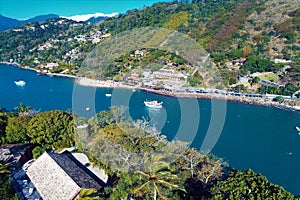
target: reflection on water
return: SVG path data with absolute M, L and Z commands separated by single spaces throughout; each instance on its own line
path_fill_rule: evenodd
M 165 108 L 158 109 L 154 108 L 150 108 L 145 106 L 145 112 L 147 117 L 146 120 L 149 121 L 150 125 L 155 127 L 158 131 L 161 131 L 165 125 L 167 120 L 167 113 L 165 109 Z

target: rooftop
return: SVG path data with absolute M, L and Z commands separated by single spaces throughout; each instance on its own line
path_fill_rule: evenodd
M 28 168 L 27 173 L 28 176 L 41 196 L 44 200 L 63 199 L 70 200 L 75 198 L 79 193 L 82 188 L 93 188 L 99 190 L 104 187 L 105 183 L 102 181 L 89 170 L 84 166 L 70 153 L 70 152 L 66 151 L 61 154 L 57 154 L 52 152 L 46 152 L 42 155 Z
M 0 161 L 4 163 L 11 162 L 13 161 L 11 160 L 17 159 L 25 153 L 27 149 L 32 147 L 34 145 L 30 144 L 6 144 L 8 145 L 4 145 L 0 146 Z

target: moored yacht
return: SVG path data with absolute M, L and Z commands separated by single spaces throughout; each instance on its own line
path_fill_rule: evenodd
M 162 108 L 162 106 L 163 102 L 153 101 L 144 101 L 145 106 L 152 108 Z
M 22 80 L 18 81 L 14 81 L 14 83 L 18 86 L 25 86 L 26 82 Z

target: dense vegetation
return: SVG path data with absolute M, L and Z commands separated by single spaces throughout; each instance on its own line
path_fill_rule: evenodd
M 187 73 L 194 69 L 192 67 L 183 57 L 179 56 L 174 53 L 170 53 L 166 51 L 162 50 L 154 49 L 142 49 L 143 56 L 135 55 L 134 52 L 130 52 L 115 59 L 114 63 L 107 68 L 104 72 L 104 76 L 114 78 L 115 80 L 119 77 L 124 76 L 129 76 L 134 69 L 139 72 L 141 77 L 143 71 L 146 69 L 149 69 L 153 71 L 156 71 L 164 67 L 169 63 L 169 69 L 173 69 L 173 70 Z
M 115 35 L 121 32 L 143 27 L 161 27 L 176 30 L 191 37 L 208 51 L 213 61 L 217 64 L 224 83 L 228 87 L 237 83 L 238 77 L 257 72 L 275 72 L 278 76 L 276 82 L 283 85 L 291 83 L 299 87 L 300 71 L 299 37 L 299 8 L 293 4 L 298 3 L 293 0 L 284 1 L 274 0 L 258 1 L 232 0 L 216 1 L 212 0 L 202 1 L 195 0 L 183 1 L 157 3 L 150 7 L 146 7 L 140 10 L 131 10 L 114 18 L 110 18 L 96 25 L 84 23 L 78 23 L 68 20 L 60 24 L 56 24 L 59 19 L 53 19 L 43 23 L 34 23 L 18 27 L 24 31 L 8 31 L 0 33 L 0 60 L 5 61 L 12 59 L 24 66 L 38 67 L 39 63 L 57 62 L 60 66 L 50 71 L 59 73 L 67 69 L 66 73 L 75 74 L 86 56 L 95 46 L 91 41 L 84 41 L 78 40 L 78 36 L 89 36 L 97 31 L 109 32 Z M 272 61 L 276 58 L 290 60 L 289 64 L 283 63 L 279 64 Z M 106 75 L 111 75 L 121 70 L 120 65 L 109 71 Z M 246 59 L 244 65 L 229 65 L 240 59 Z M 37 50 L 47 42 L 51 42 L 52 46 L 44 50 Z M 74 56 L 65 56 L 72 51 L 76 52 Z
M 299 46 L 296 45 L 295 38 L 299 38 L 297 32 L 299 25 L 297 27 L 299 10 L 292 9 L 292 2 L 279 2 L 274 0 L 270 1 L 256 3 L 255 1 L 223 1 L 219 2 L 211 1 L 193 1 L 189 3 L 185 1 L 169 3 L 159 3 L 141 10 L 132 10 L 120 16 L 116 19 L 110 19 L 101 24 L 100 27 L 105 28 L 114 33 L 117 33 L 139 27 L 144 27 L 148 26 L 173 28 L 183 33 L 188 35 L 199 42 L 206 50 L 210 51 L 214 62 L 218 64 L 223 80 L 226 85 L 230 85 L 238 80 L 238 76 L 247 74 L 247 73 L 271 71 L 278 73 L 284 66 L 284 64 L 276 64 L 270 59 L 279 58 L 291 59 L 293 61 L 286 73 L 281 76 L 280 80 L 275 80 L 285 84 L 292 81 L 295 85 L 299 84 L 299 69 Z M 266 8 L 267 4 L 271 4 L 273 9 L 279 11 L 284 16 L 288 16 L 288 20 L 281 23 L 275 23 L 282 19 L 276 18 L 269 21 L 259 17 L 266 15 L 270 11 Z M 180 21 L 178 26 L 168 26 L 170 19 L 181 12 L 188 13 L 188 18 L 184 21 Z M 228 62 L 241 58 L 246 58 L 246 63 L 240 68 L 233 68 L 228 66 Z M 284 41 L 279 43 L 283 46 L 271 48 L 274 44 L 274 40 L 280 38 Z M 285 5 L 286 10 L 281 10 L 281 4 Z M 260 24 L 265 23 L 265 26 Z
M 25 143 L 29 142 L 40 146 L 44 148 L 57 148 L 61 147 L 70 146 L 74 144 L 73 137 L 73 124 L 73 115 L 59 110 L 50 111 L 39 113 L 33 116 L 26 114 L 28 111 L 21 112 L 15 113 L 9 113 L 1 112 L 8 120 L 3 122 L 4 124 L 1 130 L 4 134 L 1 135 L 2 144 L 7 143 Z
M 37 22 L 19 26 L 17 28 L 0 33 L 0 60 L 8 62 L 12 61 L 18 63 L 23 66 L 29 66 L 38 69 L 40 65 L 45 65 L 48 63 L 57 63 L 61 66 L 50 72 L 57 73 L 69 68 L 69 74 L 76 74 L 76 66 L 80 66 L 81 63 L 85 56 L 84 55 L 91 51 L 94 46 L 91 41 L 84 41 L 76 40 L 76 36 L 91 34 L 94 29 L 94 24 L 80 23 L 65 19 L 63 23 L 60 22 L 61 19 L 57 18 L 58 19 L 50 19 L 45 22 L 39 23 Z M 81 55 L 75 56 L 65 56 L 73 50 Z
M 244 171 L 246 172 L 233 170 L 234 171 L 230 172 L 226 180 L 223 181 L 216 184 L 211 190 L 214 197 L 213 199 L 235 199 L 237 198 L 246 199 L 294 199 L 294 196 L 288 193 L 282 188 L 268 182 L 268 181 L 265 177 L 250 170 Z M 234 190 L 231 188 L 235 188 Z
M 6 116 L 5 125 L 0 129 L 4 133 L 1 140 L 7 143 L 31 142 L 37 145 L 33 151 L 35 159 L 47 148 L 69 147 L 75 143 L 79 151 L 85 152 L 96 165 L 105 169 L 109 176 L 111 187 L 107 187 L 102 193 L 97 194 L 98 191 L 83 189 L 80 194 L 80 199 L 90 198 L 98 199 L 195 199 L 297 199 L 293 195 L 279 186 L 269 183 L 265 177 L 250 170 L 244 171 L 234 170 L 224 161 L 211 155 L 200 154 L 196 149 L 189 148 L 186 143 L 179 141 L 168 142 L 166 137 L 158 132 L 145 121 L 133 121 L 126 118 L 122 107 L 113 107 L 108 111 L 102 111 L 87 121 L 62 111 L 48 111 L 28 116 L 29 108 L 22 105 L 23 112 L 10 113 L 2 109 L 1 116 Z M 1 180 L 5 182 L 0 187 L 0 193 L 12 198 L 14 194 L 7 178 L 7 166 L 1 165 L 1 175 L 6 174 Z M 72 128 L 75 121 L 78 128 Z

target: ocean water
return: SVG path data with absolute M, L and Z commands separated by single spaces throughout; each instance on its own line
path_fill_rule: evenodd
M 118 89 L 83 87 L 75 84 L 74 80 L 69 78 L 42 76 L 37 76 L 35 72 L 0 64 L 0 106 L 11 110 L 21 102 L 37 110 L 42 111 L 56 109 L 66 110 L 71 109 L 79 115 L 89 117 L 101 110 L 106 110 L 113 105 L 124 106 L 128 108 L 127 115 L 134 119 L 146 119 L 171 140 L 179 139 L 191 142 L 191 146 L 204 151 L 210 150 L 215 155 L 222 158 L 235 168 L 243 170 L 250 168 L 265 175 L 272 182 L 282 186 L 296 195 L 300 195 L 300 172 L 300 138 L 294 126 L 300 126 L 300 112 L 280 110 L 276 108 L 242 104 L 223 101 L 213 101 L 205 99 L 197 99 L 168 97 L 141 91 Z M 163 101 L 163 109 L 147 109 L 142 102 L 146 100 L 154 100 Z M 17 86 L 14 81 L 23 80 L 27 83 L 24 87 Z M 107 98 L 108 93 L 113 95 Z

